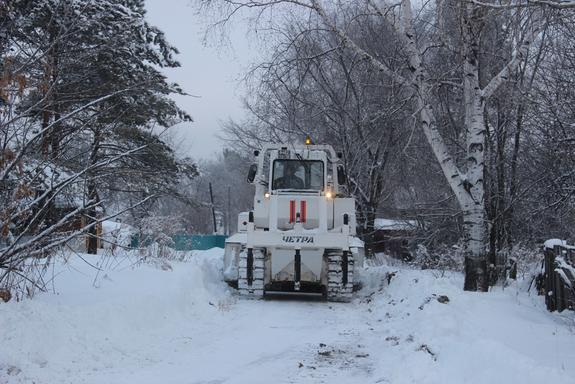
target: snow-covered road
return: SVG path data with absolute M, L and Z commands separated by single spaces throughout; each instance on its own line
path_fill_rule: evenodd
M 99 260 L 101 265 L 114 270 L 98 273 L 79 260 L 59 265 L 56 294 L 43 294 L 25 302 L 0 304 L 0 383 L 175 383 L 461 383 L 575 383 L 575 339 L 572 313 L 560 315 L 545 312 L 541 297 L 530 296 L 517 286 L 485 294 L 461 292 L 462 278 L 460 274 L 413 270 L 397 267 L 373 267 L 365 273 L 365 288 L 351 304 L 340 304 L 297 300 L 238 301 L 235 296 L 220 280 L 221 252 L 216 250 L 197 255 L 188 263 L 172 263 L 168 270 L 146 265 L 128 269 L 128 262 Z M 386 275 L 395 271 L 388 286 Z

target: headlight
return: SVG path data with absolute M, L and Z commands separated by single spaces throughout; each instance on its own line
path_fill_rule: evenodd
M 332 197 L 332 192 L 330 191 L 326 191 L 325 196 L 327 197 L 325 198 L 331 199 Z
M 264 195 L 264 196 L 267 200 L 270 196 L 270 193 L 269 192 L 265 192 Z

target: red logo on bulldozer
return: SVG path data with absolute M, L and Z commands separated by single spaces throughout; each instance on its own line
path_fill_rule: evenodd
M 307 205 L 305 200 L 300 201 L 300 208 L 298 213 L 296 215 L 296 201 L 294 200 L 290 200 L 290 210 L 289 223 L 293 223 L 297 221 L 297 217 L 298 219 L 299 217 L 299 222 L 305 223 L 307 218 Z

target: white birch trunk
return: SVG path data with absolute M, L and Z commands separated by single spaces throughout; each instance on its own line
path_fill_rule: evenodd
M 483 124 L 483 115 L 484 105 L 482 93 L 479 83 L 479 70 L 476 46 L 468 46 L 464 67 L 465 122 L 466 130 L 466 146 L 467 150 L 466 173 L 462 173 L 457 166 L 437 128 L 433 109 L 430 103 L 431 97 L 425 71 L 421 64 L 421 57 L 414 38 L 415 34 L 411 17 L 411 5 L 409 0 L 402 0 L 402 26 L 411 68 L 414 74 L 413 83 L 423 131 L 462 210 L 464 225 L 464 243 L 466 255 L 475 258 L 485 258 L 486 237 L 483 175 L 484 165 L 484 153 L 485 131 Z M 481 276 L 487 272 L 479 270 L 474 275 Z M 486 288 L 478 286 L 474 290 L 481 290 Z M 466 286 L 476 286 L 467 283 Z
M 430 85 L 427 81 L 428 75 L 422 64 L 421 54 L 417 46 L 415 38 L 415 31 L 413 27 L 411 3 L 409 0 L 402 0 L 402 14 L 401 25 L 399 29 L 401 39 L 404 45 L 409 58 L 409 66 L 412 73 L 411 86 L 419 113 L 420 122 L 424 133 L 439 164 L 448 183 L 455 194 L 459 202 L 466 197 L 462 187 L 463 183 L 462 176 L 441 134 L 437 128 L 435 116 L 431 102 L 432 98 Z
M 483 257 L 485 253 L 486 230 L 483 175 L 484 171 L 484 161 L 485 129 L 483 119 L 484 104 L 477 79 L 478 71 L 477 65 L 466 64 L 470 72 L 465 73 L 472 78 L 466 81 L 465 92 L 465 114 L 467 133 L 466 143 L 467 157 L 466 161 L 467 165 L 466 176 L 461 186 L 463 191 L 459 200 L 462 209 L 465 232 L 465 246 L 468 254 L 472 257 Z
M 464 225 L 464 238 L 466 271 L 465 290 L 486 291 L 488 286 L 487 276 L 486 243 L 486 232 L 485 209 L 483 176 L 484 172 L 484 161 L 485 129 L 483 119 L 484 104 L 478 82 L 474 81 L 478 87 L 465 88 L 469 95 L 466 101 L 465 109 L 467 124 L 467 171 L 463 186 L 466 197 L 460 200 Z M 469 66 L 478 75 L 477 66 Z
M 487 290 L 486 235 L 484 189 L 483 177 L 484 173 L 484 155 L 486 135 L 483 116 L 485 105 L 483 94 L 479 81 L 479 38 L 483 24 L 484 13 L 481 7 L 468 3 L 462 14 L 462 38 L 464 46 L 463 69 L 463 80 L 464 102 L 466 137 L 466 174 L 462 186 L 465 192 L 459 202 L 461 206 L 464 225 L 464 238 L 466 271 L 465 290 Z

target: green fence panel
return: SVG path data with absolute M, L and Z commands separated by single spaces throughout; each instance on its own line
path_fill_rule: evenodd
M 211 249 L 215 247 L 224 248 L 227 236 L 223 235 L 201 235 L 181 234 L 177 234 L 172 237 L 173 243 L 170 247 L 178 251 L 203 250 Z M 137 233 L 131 237 L 131 247 L 136 248 L 148 246 L 152 243 L 151 239 L 144 237 L 140 237 Z
M 152 244 L 153 242 L 151 238 L 147 236 L 138 234 L 134 234 L 131 236 L 130 247 L 130 248 L 134 249 L 142 247 L 146 247 Z

